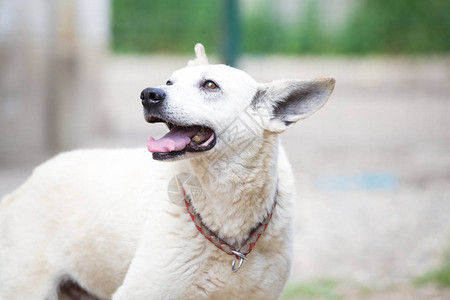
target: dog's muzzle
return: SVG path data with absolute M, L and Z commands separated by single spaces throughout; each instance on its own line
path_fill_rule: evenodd
M 144 115 L 147 122 L 152 123 L 166 123 L 169 129 L 168 133 L 159 139 L 149 138 L 147 145 L 148 150 L 153 154 L 153 158 L 159 160 L 169 160 L 182 157 L 187 152 L 201 152 L 209 150 L 215 146 L 216 138 L 214 130 L 202 124 L 193 124 L 179 123 L 166 117 L 164 111 L 164 102 L 167 98 L 167 94 L 163 89 L 157 88 L 146 88 L 141 93 L 140 97 L 144 110 Z

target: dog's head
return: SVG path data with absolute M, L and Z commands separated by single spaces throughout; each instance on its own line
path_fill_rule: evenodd
M 159 160 L 170 160 L 195 157 L 204 153 L 233 151 L 237 153 L 245 150 L 246 142 L 254 138 L 262 138 L 265 133 L 280 133 L 299 120 L 308 117 L 325 104 L 334 87 L 334 78 L 324 78 L 306 81 L 298 80 L 280 80 L 265 84 L 258 83 L 245 72 L 225 65 L 209 65 L 202 44 L 197 44 L 195 48 L 197 58 L 189 62 L 187 67 L 174 72 L 162 87 L 144 89 L 141 94 L 145 118 L 149 123 L 162 122 L 167 124 L 170 132 L 158 140 L 150 138 L 148 142 L 148 150 L 153 153 L 153 158 Z

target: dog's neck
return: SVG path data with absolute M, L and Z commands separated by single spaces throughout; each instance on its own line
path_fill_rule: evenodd
M 210 165 L 205 165 L 205 160 L 191 159 L 191 166 L 201 185 L 202 193 L 191 198 L 196 211 L 200 214 L 204 224 L 219 235 L 223 239 L 231 244 L 238 245 L 244 241 L 255 227 L 267 216 L 273 205 L 277 187 L 278 136 L 269 133 L 258 143 L 253 143 L 248 150 L 241 153 L 239 159 L 216 160 L 209 160 Z

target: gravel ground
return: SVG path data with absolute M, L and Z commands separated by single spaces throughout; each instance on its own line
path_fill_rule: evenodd
M 291 280 L 303 282 L 323 278 L 352 282 L 371 287 L 372 291 L 363 293 L 355 288 L 343 289 L 344 299 L 450 299 L 450 291 L 431 287 L 413 287 L 409 284 L 414 278 L 439 265 L 446 250 L 450 249 L 450 69 L 450 58 L 373 58 L 369 59 L 250 57 L 242 60 L 241 67 L 261 82 L 282 78 L 307 78 L 328 75 L 337 78 L 337 86 L 329 103 L 318 113 L 285 133 L 283 139 L 296 174 L 298 197 L 296 208 L 295 259 Z M 142 119 L 138 96 L 141 88 L 162 84 L 170 73 L 185 63 L 185 57 L 111 57 L 105 67 L 103 86 L 103 120 L 106 128 L 110 128 L 109 136 L 95 137 L 84 146 L 144 146 L 147 136 L 161 134 L 161 128 L 147 126 Z M 26 165 L 0 165 L 0 195 L 4 194 L 24 180 L 37 162 Z

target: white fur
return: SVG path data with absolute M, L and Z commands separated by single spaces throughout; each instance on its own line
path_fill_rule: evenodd
M 334 85 L 334 80 L 303 81 L 297 86 L 278 83 L 259 84 L 243 71 L 221 65 L 208 65 L 203 46 L 196 46 L 197 63 L 175 72 L 170 79 L 174 85 L 162 87 L 167 93 L 164 109 L 173 119 L 182 124 L 201 124 L 214 129 L 217 139 L 216 147 L 205 152 L 189 153 L 182 159 L 170 162 L 155 161 L 147 150 L 84 150 L 61 154 L 35 169 L 32 175 L 22 186 L 2 200 L 0 208 L 0 299 L 57 299 L 56 288 L 62 280 L 71 279 L 100 298 L 128 299 L 279 299 L 289 275 L 292 258 L 292 205 L 294 198 L 294 184 L 291 169 L 277 134 L 290 125 L 279 118 L 274 108 L 288 102 L 287 97 L 294 90 L 319 83 L 320 94 L 311 89 L 297 95 L 313 94 L 305 103 L 309 114 L 321 107 L 330 94 Z M 277 206 L 268 227 L 238 272 L 233 274 L 230 266 L 233 258 L 218 249 L 196 230 L 183 202 L 172 201 L 168 193 L 168 183 L 179 173 L 195 174 L 201 184 L 202 194 L 192 197 L 194 206 L 206 225 L 229 243 L 241 243 L 255 226 L 266 216 L 272 205 L 276 191 Z M 198 84 L 207 78 L 219 83 L 220 91 L 203 91 Z M 244 134 L 245 139 L 236 140 L 236 130 L 240 130 L 240 137 Z M 303 118 L 289 115 L 289 123 Z M 254 101 L 257 91 L 264 91 L 258 101 Z M 302 114 L 292 110 L 292 115 Z

